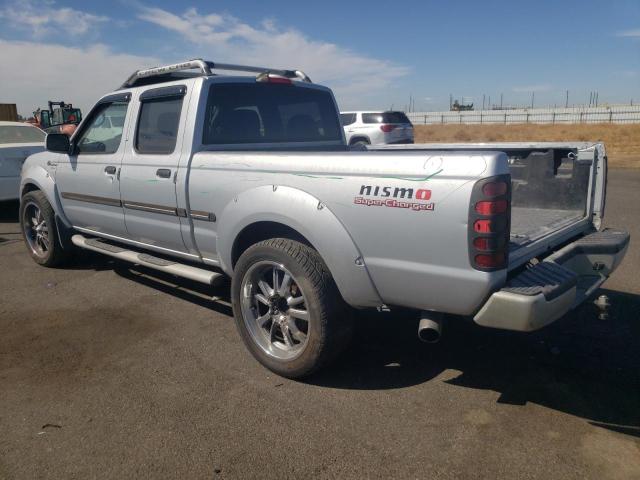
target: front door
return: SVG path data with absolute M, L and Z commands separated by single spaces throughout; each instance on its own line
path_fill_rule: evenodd
M 162 248 L 180 252 L 186 251 L 181 231 L 181 221 L 186 222 L 185 215 L 180 215 L 177 207 L 176 186 L 176 175 L 182 151 L 186 112 L 186 106 L 183 110 L 183 101 L 187 91 L 186 86 L 181 85 L 149 89 L 140 94 L 136 110 L 136 123 L 130 129 L 134 148 L 128 150 L 124 157 L 120 179 L 120 187 L 127 231 L 132 240 Z
M 65 213 L 73 225 L 98 232 L 122 237 L 126 236 L 123 211 L 121 202 L 118 175 L 125 149 L 126 143 L 123 139 L 130 95 L 128 93 L 114 95 L 103 99 L 91 112 L 84 126 L 73 138 L 73 153 L 67 156 L 61 155 L 57 165 L 55 174 L 58 191 Z

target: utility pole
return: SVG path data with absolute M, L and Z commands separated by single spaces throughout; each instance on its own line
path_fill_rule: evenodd
M 568 108 L 569 96 L 569 91 L 567 88 L 566 93 L 565 109 L 566 108 Z
M 486 109 L 485 108 L 485 94 L 483 94 L 483 99 L 482 110 Z
M 531 107 L 533 110 L 534 106 L 535 92 L 532 92 L 531 99 Z
M 450 94 L 450 103 L 449 101 L 450 110 L 451 112 L 452 104 L 453 104 L 452 101 L 452 94 Z
M 503 93 L 501 93 L 500 98 L 500 109 L 503 109 Z

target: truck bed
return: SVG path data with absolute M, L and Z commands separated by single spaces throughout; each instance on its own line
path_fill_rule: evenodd
M 574 210 L 560 209 L 553 209 L 529 207 L 512 207 L 511 234 L 511 249 L 514 250 L 521 244 L 524 239 L 529 240 L 542 237 L 541 236 L 568 225 L 579 222 L 583 218 L 583 214 Z
M 594 211 L 598 206 L 595 198 L 590 201 L 589 196 L 592 186 L 596 184 L 594 177 L 603 175 L 603 169 L 596 169 L 599 155 L 604 153 L 600 144 L 578 142 L 558 143 L 486 143 L 464 144 L 421 144 L 397 146 L 386 146 L 378 145 L 367 147 L 372 150 L 420 150 L 436 156 L 438 152 L 455 151 L 502 151 L 507 154 L 512 181 L 512 196 L 510 246 L 510 268 L 514 268 L 536 255 L 541 253 L 592 227 L 589 225 Z

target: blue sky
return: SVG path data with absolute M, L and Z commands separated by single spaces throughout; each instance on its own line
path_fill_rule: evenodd
M 403 108 L 412 94 L 418 110 L 448 109 L 449 93 L 482 104 L 483 93 L 497 104 L 502 92 L 505 104 L 528 104 L 534 91 L 537 105 L 564 104 L 565 90 L 570 90 L 570 103 L 588 103 L 590 91 L 598 91 L 600 103 L 640 102 L 640 0 L 578 1 L 425 1 L 384 2 L 216 1 L 105 1 L 0 0 L 0 82 L 3 86 L 0 102 L 18 102 L 20 112 L 27 113 L 49 98 L 62 98 L 88 108 L 94 98 L 115 87 L 134 69 L 201 56 L 212 60 L 304 69 L 313 79 L 333 88 L 343 108 Z

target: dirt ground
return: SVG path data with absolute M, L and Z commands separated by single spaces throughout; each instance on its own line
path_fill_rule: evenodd
M 630 168 L 640 168 L 640 124 L 578 124 L 544 125 L 531 124 L 501 125 L 415 125 L 415 143 L 446 142 L 491 142 L 524 141 L 528 142 L 551 141 L 603 141 L 606 145 L 611 167 Z
M 352 348 L 333 366 L 304 382 L 287 381 L 266 371 L 247 353 L 234 328 L 226 285 L 209 292 L 200 286 L 95 255 L 83 254 L 67 269 L 48 269 L 37 266 L 27 254 L 19 234 L 15 203 L 0 204 L 0 479 L 178 478 L 183 479 L 252 478 L 269 479 L 304 478 L 553 479 L 636 480 L 640 478 L 640 239 L 640 170 L 611 170 L 606 224 L 630 229 L 633 239 L 624 263 L 600 292 L 609 295 L 613 306 L 610 321 L 598 320 L 590 303 L 540 332 L 525 334 L 484 329 L 462 320 L 448 323 L 442 343 L 428 346 L 417 341 L 415 317 L 404 312 L 362 312 Z

